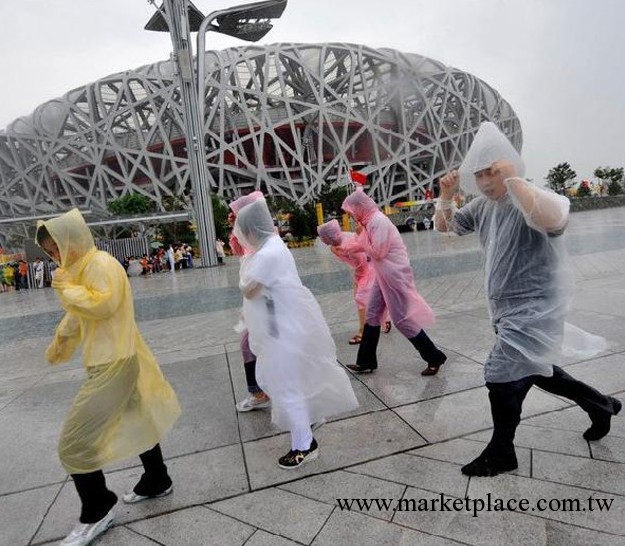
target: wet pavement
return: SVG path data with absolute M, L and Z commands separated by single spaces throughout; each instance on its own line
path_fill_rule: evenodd
M 118 505 L 115 527 L 96 543 L 102 545 L 281 545 L 476 544 L 539 545 L 625 544 L 625 414 L 615 418 L 610 436 L 589 444 L 580 436 L 590 423 L 583 412 L 566 400 L 532 388 L 517 435 L 519 470 L 493 478 L 466 478 L 459 469 L 482 450 L 489 438 L 491 421 L 482 365 L 493 341 L 483 290 L 482 256 L 475 237 L 451 237 L 431 232 L 404 233 L 420 290 L 437 313 L 437 324 L 428 333 L 450 356 L 437 377 L 420 377 L 423 365 L 409 343 L 394 329 L 380 340 L 378 372 L 367 376 L 350 376 L 361 408 L 331 421 L 315 433 L 320 445 L 320 459 L 293 471 L 280 470 L 275 461 L 289 449 L 288 435 L 274 432 L 267 409 L 238 415 L 234 404 L 245 395 L 245 381 L 235 326 L 239 316 L 238 261 L 229 257 L 224 267 L 183 271 L 131 279 L 140 329 L 181 399 L 184 414 L 162 446 L 176 486 L 172 496 L 135 505 Z M 66 535 L 76 522 L 79 504 L 75 491 L 58 461 L 55 446 L 67 411 L 84 375 L 78 356 L 69 364 L 50 368 L 42 355 L 62 314 L 52 289 L 0 294 L 0 545 L 53 544 Z M 625 402 L 625 208 L 572 214 L 567 238 L 577 290 L 569 321 L 608 339 L 608 350 L 594 359 L 564 361 L 568 373 Z M 357 349 L 346 343 L 358 328 L 349 272 L 323 248 L 293 249 L 302 279 L 318 298 L 336 342 L 340 363 L 353 363 Z M 475 516 L 467 510 L 416 510 L 416 506 L 450 499 L 528 499 L 528 511 L 484 511 Z M 137 459 L 108 469 L 108 485 L 119 494 L 132 487 L 142 472 Z M 390 505 L 353 506 L 350 512 L 335 499 L 389 499 Z M 592 502 L 611 502 L 609 510 Z M 552 504 L 541 510 L 541 498 Z

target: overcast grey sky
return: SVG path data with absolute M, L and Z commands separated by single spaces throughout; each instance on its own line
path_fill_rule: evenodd
M 422 54 L 476 75 L 499 91 L 519 115 L 524 133 L 524 155 L 528 176 L 540 181 L 556 163 L 568 160 L 581 178 L 590 177 L 596 166 L 625 166 L 625 73 L 623 57 L 625 50 L 625 0 L 302 0 L 289 0 L 285 13 L 262 43 L 283 42 L 352 42 Z M 18 117 L 32 112 L 39 104 L 103 76 L 168 58 L 171 48 L 170 35 L 142 30 L 155 9 L 145 0 L 1 0 L 0 5 L 0 75 L 0 129 Z M 205 13 L 246 0 L 194 0 L 197 7 Z M 209 33 L 208 47 L 219 49 L 244 44 L 233 38 Z

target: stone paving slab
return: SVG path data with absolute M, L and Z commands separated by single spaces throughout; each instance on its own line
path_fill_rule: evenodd
M 458 467 L 450 463 L 416 456 L 405 453 L 377 460 L 361 465 L 350 467 L 350 472 L 366 475 L 409 486 L 418 487 L 432 491 L 439 491 L 450 496 L 461 497 L 465 495 L 469 478 L 458 473 Z
M 533 478 L 586 488 L 595 491 L 605 492 L 625 497 L 625 464 L 594 460 L 587 457 L 578 457 L 543 451 L 535 451 L 533 457 Z
M 356 513 L 343 512 L 335 511 L 329 519 L 322 530 L 313 542 L 313 546 L 335 546 L 339 544 L 357 544 L 361 546 L 409 546 L 413 545 L 436 546 L 452 546 L 460 543 L 426 533 L 409 529 L 404 526 L 383 522 L 376 518 L 369 517 Z
M 334 507 L 338 498 L 400 498 L 405 490 L 404 485 L 349 471 L 337 471 L 330 473 L 313 476 L 279 486 L 279 488 L 295 493 L 304 497 L 324 502 Z M 366 513 L 374 517 L 378 517 L 385 520 L 390 520 L 393 512 L 387 511 L 368 511 L 357 507 L 355 511 Z
M 532 517 L 510 512 L 488 512 L 473 518 L 472 513 L 448 511 L 435 512 L 423 511 L 402 511 L 395 514 L 394 522 L 417 530 L 436 535 L 465 544 L 481 545 L 488 544 L 523 546 L 531 544 L 544 544 L 544 530 L 542 525 Z M 404 498 L 418 501 L 422 499 L 430 500 L 438 498 L 438 493 L 434 493 L 417 488 L 411 487 L 406 492 Z
M 524 498 L 529 500 L 531 506 L 536 506 L 540 499 L 555 499 L 559 502 L 565 499 L 577 500 L 581 503 L 586 503 L 589 497 L 613 500 L 609 511 L 603 511 L 596 509 L 590 511 L 585 504 L 579 505 L 587 511 L 557 510 L 551 510 L 544 512 L 530 511 L 532 519 L 543 518 L 586 528 L 610 534 L 625 536 L 625 497 L 613 495 L 591 489 L 582 488 L 518 476 L 510 475 L 500 475 L 493 478 L 472 478 L 469 485 L 468 496 L 475 498 L 486 498 L 488 493 L 503 499 Z
M 200 544 L 211 544 L 227 546 L 243 546 L 254 532 L 255 528 L 202 506 L 198 506 L 149 519 L 129 524 L 128 527 L 144 536 L 154 540 L 159 544 L 170 546 L 196 546 Z
M 280 489 L 272 488 L 212 504 L 211 508 L 223 514 L 238 518 L 245 514 L 245 520 L 260 528 L 301 543 L 310 544 L 326 522 L 334 508 L 323 503 L 308 499 Z
M 331 422 L 325 425 L 314 434 L 319 443 L 319 459 L 314 463 L 286 472 L 277 465 L 278 458 L 288 452 L 290 448 L 288 435 L 284 434 L 245 443 L 244 447 L 248 473 L 252 489 L 257 489 L 286 482 L 316 473 L 337 469 L 359 462 L 381 457 L 426 444 L 418 433 L 391 411 L 374 411 L 369 414 Z

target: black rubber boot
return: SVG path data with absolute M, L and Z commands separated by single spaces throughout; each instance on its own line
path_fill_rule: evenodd
M 363 331 L 362 339 L 359 345 L 356 363 L 347 365 L 349 369 L 359 373 L 373 372 L 378 366 L 376 353 L 382 327 L 365 324 Z
M 441 365 L 444 364 L 447 359 L 446 355 L 436 347 L 432 340 L 427 335 L 424 330 L 421 330 L 418 335 L 410 339 L 409 340 L 419 353 L 422 359 L 426 361 L 428 365 L 428 367 L 420 373 L 423 375 L 435 375 L 438 371 Z
M 611 424 L 611 418 L 619 413 L 622 407 L 622 403 L 617 399 L 610 397 L 613 405 L 613 413 L 605 412 L 590 414 L 592 422 L 591 427 L 586 430 L 583 434 L 584 439 L 588 441 L 596 441 L 604 437 L 609 433 Z

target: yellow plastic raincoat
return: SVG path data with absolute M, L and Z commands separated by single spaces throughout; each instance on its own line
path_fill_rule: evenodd
M 88 377 L 78 393 L 65 423 L 59 444 L 59 456 L 64 468 L 71 474 L 87 473 L 102 469 L 107 464 L 138 455 L 156 445 L 171 428 L 181 412 L 176 395 L 164 377 L 153 355 L 140 334 L 135 321 L 132 292 L 124 269 L 114 257 L 95 248 L 91 233 L 79 211 L 75 209 L 65 214 L 38 224 L 38 229 L 44 225 L 60 249 L 60 263 L 52 283 L 66 314 L 57 327 L 55 337 L 46 351 L 46 357 L 53 365 L 69 360 L 77 347 L 83 345 L 83 360 Z

